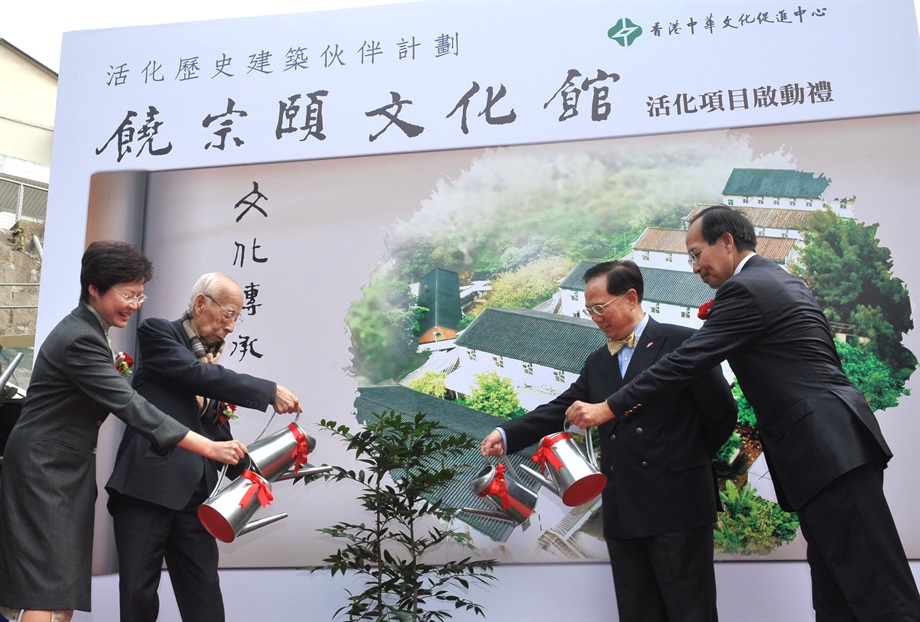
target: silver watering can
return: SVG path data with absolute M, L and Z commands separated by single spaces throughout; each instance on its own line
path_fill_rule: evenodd
M 331 471 L 331 467 L 313 467 L 307 463 L 309 455 L 315 448 L 316 440 L 305 433 L 297 424 L 301 413 L 297 413 L 294 420 L 286 427 L 261 440 L 262 434 L 247 448 L 249 467 L 270 482 L 274 482 Z M 300 469 L 305 465 L 307 469 Z
M 561 498 L 566 506 L 577 506 L 588 502 L 600 495 L 606 485 L 607 477 L 600 472 L 596 460 L 590 430 L 585 431 L 587 450 L 587 457 L 572 437 L 572 432 L 565 431 L 566 425 L 563 431 L 544 437 L 532 460 L 541 465 L 541 473 L 522 465 L 521 469 L 533 477 Z
M 239 477 L 221 490 L 220 485 L 227 471 L 227 465 L 223 466 L 217 484 L 208 499 L 197 508 L 198 517 L 208 532 L 220 541 L 229 543 L 239 536 L 287 517 L 286 512 L 253 521 L 249 521 L 260 507 L 267 507 L 273 499 L 271 483 L 297 477 L 304 477 L 331 471 L 333 467 L 313 467 L 306 462 L 309 454 L 315 447 L 317 441 L 304 433 L 297 423 L 299 412 L 287 427 L 259 441 L 274 418 L 274 414 L 257 438 L 248 448 L 247 466 Z
M 517 525 L 523 524 L 531 515 L 537 500 L 537 494 L 522 484 L 513 467 L 506 457 L 502 456 L 499 463 L 494 466 L 486 458 L 486 464 L 469 483 L 471 490 L 495 509 L 491 510 L 463 507 L 460 511 L 475 515 L 499 520 Z
M 224 464 L 217 484 L 208 499 L 198 507 L 197 512 L 199 519 L 208 532 L 217 539 L 225 543 L 233 542 L 236 537 L 285 518 L 288 514 L 284 513 L 249 522 L 255 512 L 262 507 L 267 507 L 274 498 L 271 489 L 271 484 L 259 474 L 250 469 L 245 469 L 239 477 L 220 490 L 220 485 L 228 467 Z

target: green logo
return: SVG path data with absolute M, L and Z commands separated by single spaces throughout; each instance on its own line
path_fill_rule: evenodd
M 637 25 L 627 18 L 621 18 L 615 25 L 608 30 L 608 37 L 624 47 L 630 46 L 643 32 L 641 27 Z

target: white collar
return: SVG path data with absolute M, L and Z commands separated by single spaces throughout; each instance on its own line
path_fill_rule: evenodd
M 752 257 L 756 255 L 756 252 L 752 252 L 741 260 L 736 268 L 733 273 L 733 276 L 737 275 L 741 271 L 743 267 Z

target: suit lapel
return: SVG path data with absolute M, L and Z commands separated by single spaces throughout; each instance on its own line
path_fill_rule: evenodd
M 627 383 L 657 360 L 666 338 L 661 334 L 659 325 L 655 320 L 650 317 L 648 323 L 642 333 L 642 335 L 637 344 L 626 371 L 626 375 L 623 380 L 623 384 Z

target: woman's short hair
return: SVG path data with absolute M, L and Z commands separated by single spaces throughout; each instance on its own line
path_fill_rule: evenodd
M 80 279 L 81 287 L 80 302 L 89 302 L 89 286 L 93 285 L 101 297 L 114 285 L 142 280 L 146 283 L 153 277 L 153 266 L 151 261 L 140 251 L 128 243 L 116 241 L 96 241 L 89 245 L 82 257 Z

